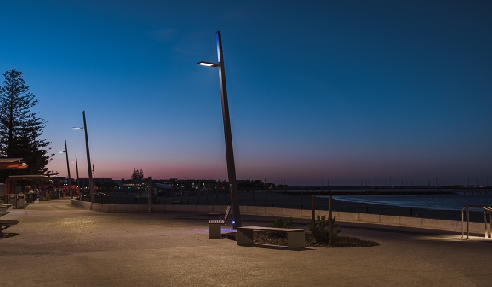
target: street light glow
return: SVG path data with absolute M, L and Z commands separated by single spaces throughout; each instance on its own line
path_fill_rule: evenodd
M 209 67 L 218 67 L 219 65 L 220 64 L 206 62 L 202 61 L 201 61 L 196 64 Z

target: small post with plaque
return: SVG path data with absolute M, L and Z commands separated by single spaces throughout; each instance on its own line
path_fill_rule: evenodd
M 152 211 L 152 177 L 149 177 L 148 180 L 148 213 L 151 213 Z

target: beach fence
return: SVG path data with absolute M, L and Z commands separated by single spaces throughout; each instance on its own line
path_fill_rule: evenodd
M 401 207 L 389 205 L 357 203 L 333 199 L 333 211 L 350 213 L 365 214 L 368 216 L 375 215 L 397 216 L 413 218 L 420 218 L 461 221 L 461 216 L 459 210 L 440 210 L 410 207 Z M 306 210 L 312 210 L 312 196 L 298 194 L 294 195 L 272 191 L 256 190 L 258 191 L 242 192 L 238 192 L 238 201 L 241 206 L 273 207 Z M 230 196 L 228 192 L 189 192 L 175 191 L 164 195 L 151 195 L 151 201 L 152 205 L 191 205 L 195 206 L 206 205 L 230 205 Z M 95 195 L 95 203 L 102 204 L 126 204 L 130 205 L 135 204 L 139 205 L 148 203 L 147 193 L 140 191 L 126 191 L 98 190 Z M 316 209 L 322 211 L 328 211 L 329 201 L 327 197 L 321 196 L 316 196 Z M 470 212 L 469 222 L 483 222 L 483 215 L 479 212 Z M 88 193 L 84 191 L 82 200 L 87 202 L 91 200 Z

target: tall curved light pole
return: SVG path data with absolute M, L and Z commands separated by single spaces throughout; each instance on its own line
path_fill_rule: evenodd
M 92 174 L 91 165 L 89 148 L 88 139 L 88 134 L 86 122 L 85 111 L 82 112 L 83 117 L 83 121 L 85 134 L 86 147 L 87 155 L 88 167 L 89 185 L 90 191 L 91 203 L 93 203 L 95 202 L 94 191 L 94 184 Z
M 80 191 L 80 186 L 78 170 L 78 164 L 77 157 L 75 162 L 76 168 L 76 176 L 77 190 L 80 200 L 82 200 L 82 195 Z
M 66 140 L 65 141 L 65 149 L 64 151 L 60 151 L 60 153 L 65 153 L 66 157 L 66 161 L 68 174 L 68 182 L 67 180 L 68 186 L 70 191 L 71 199 L 73 199 L 73 192 L 71 186 L 71 175 L 69 163 L 68 156 L 68 154 Z
M 88 169 L 89 185 L 90 193 L 91 203 L 95 203 L 94 190 L 94 186 L 92 172 L 91 165 L 89 148 L 88 139 L 88 134 L 86 122 L 85 111 L 82 112 L 83 118 L 83 122 L 84 126 L 83 128 L 77 127 L 72 128 L 75 129 L 84 129 L 85 135 L 86 148 L 88 165 Z
M 69 163 L 68 158 L 68 152 L 66 143 L 66 139 L 65 141 L 65 152 L 67 165 L 68 175 L 68 184 L 70 191 L 71 199 L 73 199 L 73 191 L 71 185 L 71 176 Z
M 222 48 L 220 31 L 216 31 L 216 39 L 218 59 L 219 63 L 218 64 L 205 62 L 200 62 L 196 64 L 211 67 L 219 67 L 220 90 L 221 94 L 221 99 L 223 119 L 225 139 L 226 149 L 226 156 L 228 176 L 230 186 L 231 202 L 234 219 L 235 223 L 235 227 L 242 227 L 241 220 L 240 211 L 238 203 L 237 187 L 237 183 L 235 166 L 232 143 L 232 137 L 230 121 L 226 87 L 226 82 L 224 62 Z

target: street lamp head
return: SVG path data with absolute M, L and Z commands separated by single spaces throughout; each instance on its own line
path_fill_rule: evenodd
M 67 151 L 60 151 L 57 153 L 65 153 Z
M 210 67 L 218 67 L 219 65 L 220 64 L 206 62 L 202 61 L 197 63 L 199 65 Z
M 71 129 L 74 129 L 81 130 L 85 128 L 81 127 L 74 127 Z

